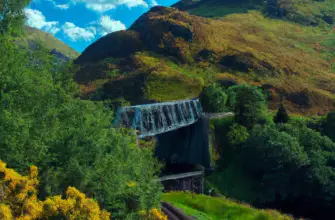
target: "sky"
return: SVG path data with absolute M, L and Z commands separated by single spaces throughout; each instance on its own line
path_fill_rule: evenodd
M 169 6 L 180 0 L 33 0 L 28 7 L 23 10 L 27 18 L 25 23 L 30 26 L 50 33 L 65 43 L 79 52 L 81 52 L 88 46 L 103 36 L 109 33 L 129 28 L 132 23 L 140 16 L 154 6 L 158 5 Z

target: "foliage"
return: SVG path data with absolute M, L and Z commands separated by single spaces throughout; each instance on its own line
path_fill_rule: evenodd
M 168 220 L 168 217 L 163 214 L 162 212 L 155 208 L 153 210 L 152 208 L 149 212 L 141 211 L 140 214 L 141 218 L 145 219 L 146 220 Z
M 254 125 L 258 123 L 265 123 L 267 116 L 267 110 L 266 101 L 264 96 L 260 90 L 253 86 L 241 84 L 241 85 L 234 86 L 228 89 L 229 104 L 235 113 L 235 121 L 240 124 L 250 129 Z
M 201 96 L 201 101 L 203 109 L 206 112 L 216 113 L 219 112 L 224 112 L 226 108 L 226 105 L 228 97 L 227 96 L 223 91 L 222 87 L 217 84 L 211 84 L 211 85 L 205 88 Z
M 245 204 L 240 204 L 238 203 L 223 197 L 219 198 L 210 197 L 205 195 L 198 195 L 193 193 L 177 192 L 172 192 L 163 195 L 163 200 L 171 203 L 175 206 L 184 210 L 188 214 L 193 216 L 197 215 L 198 219 L 211 219 L 215 220 L 228 219 L 236 220 L 239 219 L 252 220 L 250 219 L 257 220 L 265 219 L 272 220 L 289 220 L 294 218 L 289 216 L 281 214 L 279 212 L 272 210 L 259 210 L 254 208 L 249 205 Z
M 27 6 L 30 1 L 31 0 L 0 0 L 0 34 L 16 34 L 21 32 L 21 28 L 23 24 L 24 20 L 23 9 Z
M 184 12 L 169 8 L 157 7 L 141 17 L 131 29 L 122 33 L 144 36 L 138 39 L 144 47 L 141 51 L 127 43 L 120 47 L 128 51 L 136 50 L 121 57 L 116 50 L 104 46 L 109 45 L 110 39 L 120 38 L 119 34 L 113 33 L 106 37 L 99 40 L 99 45 L 93 44 L 90 49 L 84 52 L 81 57 L 91 57 L 90 61 L 96 63 L 107 57 L 119 58 L 123 61 L 114 65 L 121 71 L 119 77 L 109 78 L 105 85 L 105 98 L 115 99 L 122 93 L 128 93 L 124 98 L 134 104 L 142 103 L 150 98 L 156 101 L 182 99 L 197 96 L 201 93 L 201 89 L 217 81 L 222 85 L 229 86 L 241 83 L 247 83 L 261 87 L 270 94 L 269 107 L 273 109 L 277 109 L 281 96 L 287 100 L 286 107 L 289 112 L 307 115 L 316 114 L 323 114 L 334 109 L 334 95 L 335 77 L 332 65 L 334 57 L 333 30 L 330 26 L 320 27 L 303 26 L 286 20 L 272 19 L 262 15 L 259 11 L 246 11 L 242 14 L 231 14 L 219 19 L 207 19 L 190 15 Z M 239 10 L 247 5 L 261 5 L 264 1 L 250 0 L 229 1 L 205 0 L 196 4 L 192 9 L 196 10 L 205 7 L 208 13 L 219 13 L 224 8 L 231 8 Z M 91 87 L 89 78 L 99 77 L 103 72 L 98 66 L 78 73 L 78 78 L 84 78 L 90 75 L 85 82 L 78 80 L 82 87 Z M 138 78 L 134 76 L 125 77 L 124 72 L 134 75 L 145 74 L 152 75 L 153 82 L 145 78 L 138 83 Z M 327 9 L 323 2 L 312 2 L 320 5 L 319 10 Z M 145 92 L 137 89 L 137 85 L 145 88 Z M 301 2 L 293 6 L 305 7 Z M 313 10 L 308 14 L 318 17 Z M 135 81 L 133 86 L 123 86 L 132 84 L 127 81 Z M 164 75 L 166 79 L 161 79 L 160 74 Z M 186 57 L 189 61 L 184 63 Z M 178 39 L 178 43 L 172 39 Z M 228 6 L 231 2 L 232 8 Z M 199 79 L 198 82 L 192 79 Z
M 287 112 L 283 104 L 281 103 L 279 107 L 278 111 L 275 117 L 274 118 L 274 122 L 277 123 L 287 123 L 289 121 L 289 117 Z
M 22 176 L 13 170 L 6 168 L 6 164 L 0 161 L 0 188 L 3 193 L 0 198 L 0 217 L 5 220 L 18 219 L 47 219 L 51 217 L 63 217 L 66 219 L 81 219 L 102 220 L 106 220 L 110 219 L 110 213 L 104 210 L 100 210 L 99 206 L 96 201 L 88 198 L 74 187 L 69 187 L 66 192 L 66 200 L 59 196 L 48 197 L 46 200 L 42 201 L 37 198 L 37 189 L 39 184 L 37 167 L 33 166 L 30 167 L 30 172 L 28 176 Z
M 253 173 L 254 177 L 259 179 L 262 184 L 261 185 L 264 196 L 263 200 L 270 201 L 274 200 L 273 196 L 277 194 L 283 199 L 287 198 L 287 194 L 291 192 L 292 188 L 294 189 L 294 185 L 291 181 L 292 175 L 298 171 L 302 167 L 309 163 L 308 156 L 295 138 L 284 132 L 278 132 L 275 128 L 267 126 L 265 127 L 256 126 L 252 131 L 242 150 L 244 167 L 249 173 Z
M 0 61 L 0 151 L 1 159 L 5 161 L 12 167 L 20 171 L 31 164 L 36 164 L 41 172 L 40 199 L 52 195 L 60 194 L 69 186 L 73 186 L 99 201 L 106 209 L 111 210 L 116 218 L 122 218 L 131 213 L 142 209 L 149 210 L 159 205 L 161 186 L 155 179 L 160 166 L 154 158 L 150 149 L 140 149 L 136 147 L 135 137 L 129 135 L 129 131 L 122 131 L 111 129 L 113 117 L 112 112 L 102 104 L 73 98 L 77 93 L 76 84 L 72 81 L 71 68 L 64 68 L 61 72 L 49 70 L 54 68 L 44 50 L 26 53 L 14 45 L 10 37 L 2 35 L 0 39 L 0 54 L 2 54 Z M 127 186 L 128 182 L 135 182 L 133 187 Z
M 333 140 L 335 143 L 335 111 L 328 113 L 325 121 L 323 127 L 324 127 L 323 129 L 323 133 Z
M 229 139 L 229 143 L 233 146 L 237 146 L 244 143 L 247 139 L 249 135 L 248 131 L 247 131 L 246 127 L 243 126 L 238 124 L 234 124 L 230 129 L 230 130 L 227 135 L 228 139 Z

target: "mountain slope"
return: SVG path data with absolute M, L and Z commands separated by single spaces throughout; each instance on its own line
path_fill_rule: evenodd
M 331 0 L 266 0 L 268 1 L 261 0 L 183 0 L 172 6 L 181 10 L 186 11 L 194 15 L 212 18 L 220 18 L 228 14 L 237 13 L 248 13 L 249 10 L 254 10 L 256 9 L 271 17 L 275 17 L 295 22 L 304 25 L 334 25 L 335 21 L 335 2 Z
M 23 42 L 25 46 L 33 47 L 34 43 L 42 43 L 43 46 L 53 54 L 54 54 L 58 57 L 64 59 L 73 59 L 77 58 L 80 54 L 80 53 L 76 51 L 61 41 L 59 40 L 49 33 L 31 27 L 25 26 L 24 29 L 24 37 L 21 38 L 21 42 Z
M 328 27 L 310 27 L 265 17 L 259 11 L 250 11 L 244 14 L 231 14 L 219 19 L 210 19 L 196 16 L 171 8 L 155 7 L 142 16 L 126 31 L 112 33 L 100 39 L 86 49 L 76 61 L 81 67 L 76 76 L 76 80 L 81 84 L 83 97 L 89 98 L 89 94 L 99 91 L 94 96 L 102 99 L 123 100 L 136 104 L 154 101 L 166 101 L 178 99 L 196 97 L 201 93 L 203 86 L 215 81 L 219 82 L 223 85 L 231 85 L 244 82 L 260 86 L 269 94 L 269 107 L 275 110 L 282 97 L 286 99 L 291 112 L 302 114 L 323 114 L 334 108 L 335 99 L 334 42 L 335 30 Z

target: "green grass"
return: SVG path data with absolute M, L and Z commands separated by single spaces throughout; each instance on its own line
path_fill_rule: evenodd
M 177 10 L 169 9 L 169 13 L 162 15 L 152 13 L 148 15 L 152 23 L 147 23 L 153 38 L 158 38 L 160 49 L 135 53 L 125 58 L 119 63 L 111 63 L 113 67 L 106 67 L 86 68 L 85 72 L 93 77 L 104 75 L 103 71 L 119 69 L 120 77 L 111 79 L 122 86 L 125 70 L 131 75 L 140 73 L 149 75 L 142 88 L 144 92 L 130 95 L 144 95 L 143 99 L 166 101 L 197 97 L 201 92 L 202 88 L 215 80 L 222 84 L 241 83 L 246 83 L 258 86 L 265 86 L 272 99 L 269 102 L 269 108 L 276 110 L 281 96 L 287 100 L 287 110 L 291 113 L 297 113 L 305 115 L 324 114 L 334 109 L 335 97 L 334 91 L 335 85 L 335 63 L 333 66 L 335 46 L 333 42 L 334 32 L 330 27 L 315 27 L 299 25 L 290 21 L 277 19 L 270 19 L 257 10 L 249 10 L 248 13 L 227 15 L 221 19 L 206 19 L 194 16 Z M 187 24 L 192 27 L 193 35 L 192 41 L 186 41 L 179 37 L 173 36 L 166 30 L 163 34 L 156 28 L 165 22 L 170 22 L 183 28 Z M 214 0 L 206 1 L 206 7 L 210 5 Z M 205 5 L 197 5 L 198 11 Z M 150 42 L 141 42 L 145 45 L 150 45 Z M 240 0 L 245 2 L 251 3 L 247 0 Z M 222 59 L 226 62 L 222 66 Z M 114 97 L 119 94 L 110 94 Z M 161 52 L 162 47 L 165 52 Z
M 190 13 L 194 15 L 211 18 L 220 18 L 225 16 L 229 14 L 240 13 L 248 13 L 248 10 L 251 9 L 260 8 L 263 2 L 262 0 L 236 0 L 232 1 L 204 0 L 202 2 L 192 6 L 188 7 Z M 178 8 L 178 3 L 177 6 Z
M 34 28 L 29 27 L 25 27 L 24 32 L 25 32 L 24 37 L 25 43 L 29 44 L 28 43 L 29 40 L 42 43 L 42 44 L 46 49 L 50 50 L 55 49 L 71 59 L 75 59 L 76 58 L 81 54 L 67 45 L 50 34 Z
M 200 195 L 191 193 L 177 192 L 171 192 L 163 195 L 163 201 L 169 202 L 175 206 L 182 209 L 189 215 L 196 217 L 200 220 L 266 220 L 288 220 L 293 218 L 289 216 L 281 214 L 279 212 L 272 210 L 262 210 L 256 209 L 245 204 L 240 204 L 238 203 L 223 197 L 221 198 L 216 198 L 204 195 Z

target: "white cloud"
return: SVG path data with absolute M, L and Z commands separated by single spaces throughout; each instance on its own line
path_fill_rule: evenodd
M 45 17 L 40 11 L 32 9 L 26 8 L 25 7 L 24 12 L 27 18 L 26 22 L 28 26 L 30 26 L 36 28 L 55 34 L 60 31 L 60 28 L 58 26 L 59 23 L 57 21 L 53 21 L 47 22 Z
M 102 16 L 99 23 L 102 29 L 100 33 L 103 36 L 109 33 L 117 31 L 124 30 L 126 29 L 126 26 L 120 21 L 114 20 L 112 19 L 108 16 Z
M 95 37 L 95 28 L 93 31 L 92 27 L 86 28 L 77 27 L 76 25 L 70 22 L 65 22 L 65 23 L 62 27 L 64 34 L 69 37 L 72 41 L 82 40 L 86 41 L 90 41 L 94 39 Z
M 65 10 L 69 9 L 70 5 L 69 7 L 69 4 L 57 4 L 59 5 L 55 4 L 55 7 L 61 9 L 61 10 Z
M 61 4 L 57 4 L 55 0 L 45 0 L 51 3 L 54 7 L 62 10 L 66 10 L 69 9 L 70 5 L 69 3 L 71 2 L 67 2 L 67 4 L 63 3 Z M 34 2 L 39 1 L 41 0 L 39 0 L 33 0 L 33 2 L 36 1 Z
M 81 2 L 86 4 L 86 7 L 92 10 L 99 12 L 103 12 L 116 8 L 117 6 L 124 5 L 130 8 L 140 6 L 144 7 L 148 7 L 148 5 L 146 1 L 144 0 L 71 0 L 74 4 L 77 3 Z
M 151 4 L 149 4 L 153 7 L 158 5 L 157 1 L 155 0 L 151 0 Z

